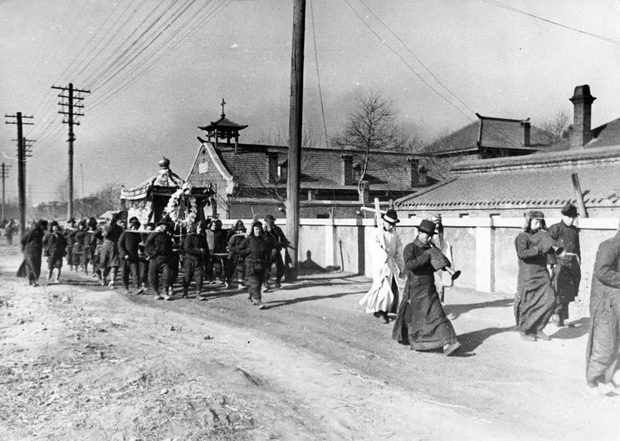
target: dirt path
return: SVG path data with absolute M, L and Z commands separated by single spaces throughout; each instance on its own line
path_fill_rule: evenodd
M 561 331 L 553 341 L 528 345 L 511 332 L 510 300 L 483 298 L 476 294 L 463 292 L 448 299 L 447 311 L 452 313 L 465 350 L 460 357 L 446 358 L 437 354 L 415 354 L 390 340 L 391 329 L 360 311 L 357 301 L 369 286 L 366 279 L 342 275 L 338 278 L 309 277 L 264 297 L 269 309 L 257 311 L 239 291 L 218 291 L 206 302 L 191 300 L 156 302 L 151 297 L 130 295 L 97 287 L 92 278 L 70 272 L 62 284 L 33 288 L 12 276 L 20 258 L 15 248 L 1 247 L 0 256 L 0 397 L 0 440 L 100 440 L 223 439 L 335 440 L 570 439 L 618 440 L 618 401 L 585 395 L 582 385 L 584 327 Z

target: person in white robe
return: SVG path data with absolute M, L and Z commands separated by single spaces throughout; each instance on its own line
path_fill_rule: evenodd
M 403 244 L 396 230 L 396 224 L 400 222 L 395 210 L 391 209 L 381 216 L 381 225 L 376 228 L 370 245 L 373 258 L 373 283 L 370 289 L 358 303 L 365 307 L 365 311 L 380 319 L 385 323 L 389 323 L 389 313 L 395 313 L 398 307 L 401 289 L 399 280 L 404 268 L 403 251 Z

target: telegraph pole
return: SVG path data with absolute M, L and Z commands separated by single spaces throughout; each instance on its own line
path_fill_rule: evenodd
M 5 192 L 5 181 L 8 176 L 10 165 L 3 163 L 2 164 L 1 174 L 2 178 L 2 220 L 6 219 L 5 212 L 5 205 L 6 201 Z
M 290 100 L 289 133 L 288 170 L 286 211 L 287 216 L 286 231 L 292 246 L 292 270 L 291 279 L 296 281 L 298 273 L 298 262 L 299 254 L 298 250 L 299 238 L 299 201 L 301 166 L 302 122 L 303 110 L 303 81 L 304 59 L 306 0 L 294 0 L 291 72 L 291 91 Z
M 23 125 L 34 125 L 31 123 L 23 122 L 23 119 L 32 119 L 34 116 L 22 116 L 22 112 L 17 112 L 16 115 L 4 115 L 8 118 L 16 118 L 15 122 L 6 121 L 5 124 L 17 124 L 18 158 L 17 157 L 18 166 L 18 192 L 19 198 L 20 220 L 19 231 L 20 237 L 25 232 L 26 216 L 26 189 L 25 170 L 26 156 L 24 139 L 23 134 Z
M 90 93 L 90 91 L 78 89 L 74 88 L 73 84 L 69 83 L 68 87 L 52 86 L 52 89 L 62 90 L 58 97 L 64 100 L 58 103 L 62 109 L 58 113 L 67 116 L 62 122 L 69 125 L 68 132 L 68 192 L 67 219 L 73 218 L 73 198 L 74 194 L 73 187 L 73 153 L 74 155 L 73 142 L 75 139 L 73 128 L 74 125 L 80 125 L 80 123 L 73 118 L 84 115 L 78 111 L 77 112 L 73 109 L 82 109 L 85 107 L 81 104 L 75 103 L 75 101 L 81 102 L 84 98 L 78 94 Z

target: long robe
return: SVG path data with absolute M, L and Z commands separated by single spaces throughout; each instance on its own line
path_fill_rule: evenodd
M 27 277 L 30 284 L 35 284 L 40 276 L 41 270 L 44 231 L 41 227 L 37 226 L 24 234 L 21 239 L 21 243 L 24 256 L 24 259 L 17 272 L 17 277 Z
M 614 237 L 603 242 L 599 247 L 595 260 L 591 291 L 591 326 L 586 353 L 586 379 L 591 383 L 603 382 L 608 383 L 612 378 L 618 364 L 620 341 L 620 233 L 617 233 Z
M 359 304 L 365 307 L 365 312 L 372 313 L 381 311 L 388 312 L 395 312 L 398 306 L 400 288 L 399 283 L 400 273 L 404 270 L 403 249 L 402 241 L 399 236 L 394 230 L 386 231 L 382 228 L 376 228 L 374 232 L 374 236 L 371 242 L 371 250 L 374 262 L 373 273 L 373 283 L 369 291 L 360 299 Z
M 514 309 L 516 324 L 520 333 L 534 335 L 543 330 L 554 311 L 555 303 L 555 294 L 551 278 L 547 269 L 547 265 L 551 239 L 547 232 L 542 230 L 535 233 L 521 232 L 515 240 L 515 246 L 518 258 L 518 268 L 517 291 L 515 299 Z
M 556 312 L 562 315 L 562 319 L 568 319 L 568 304 L 576 299 L 578 294 L 581 276 L 580 260 L 581 262 L 579 235 L 579 229 L 572 225 L 568 226 L 562 222 L 560 222 L 551 226 L 548 231 L 551 237 L 557 242 L 560 247 L 564 248 L 565 254 L 561 257 L 557 257 L 557 264 L 554 269 L 554 280 L 556 291 L 556 299 L 557 303 Z
M 441 348 L 447 344 L 457 343 L 456 333 L 450 321 L 446 316 L 440 301 L 434 282 L 434 274 L 435 270 L 432 265 L 430 254 L 425 252 L 431 246 L 421 243 L 417 238 L 405 247 L 403 255 L 407 280 L 403 295 L 403 299 L 399 307 L 393 331 L 392 338 L 403 344 L 410 344 L 413 350 L 429 350 Z

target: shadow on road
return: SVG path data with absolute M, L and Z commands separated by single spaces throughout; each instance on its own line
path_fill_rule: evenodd
M 323 295 L 325 296 L 318 295 L 303 297 L 299 297 L 294 299 L 286 300 L 279 300 L 267 302 L 262 302 L 266 305 L 265 309 L 270 309 L 294 304 L 298 303 L 318 300 L 331 299 L 352 295 L 355 295 L 367 292 L 365 291 L 358 291 L 356 292 L 339 293 L 331 295 Z
M 554 334 L 551 336 L 555 339 L 574 339 L 579 338 L 588 333 L 590 328 L 590 320 L 588 317 L 584 317 L 576 321 L 571 322 L 572 327 L 565 327 L 561 328 Z
M 515 300 L 511 298 L 506 299 L 501 299 L 485 302 L 466 304 L 452 304 L 444 305 L 444 310 L 448 316 L 448 314 L 452 314 L 451 319 L 456 319 L 462 314 L 466 313 L 472 310 L 484 308 L 503 307 L 512 306 Z
M 455 355 L 457 356 L 461 355 L 466 356 L 480 346 L 485 340 L 494 335 L 505 332 L 515 330 L 515 326 L 508 327 L 497 327 L 487 328 L 463 334 L 457 336 L 458 340 L 462 344 L 460 351 Z

